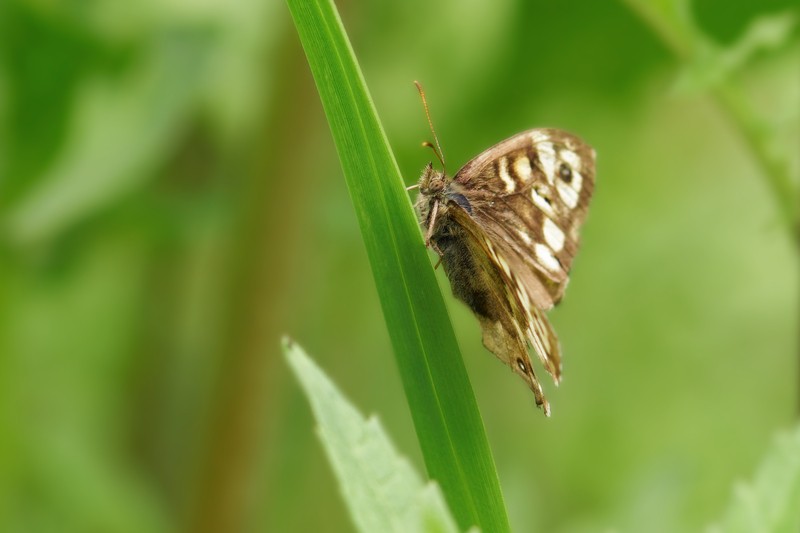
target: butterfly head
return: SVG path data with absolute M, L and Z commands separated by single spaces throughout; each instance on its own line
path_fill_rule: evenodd
M 428 163 L 423 172 L 419 182 L 419 188 L 422 195 L 429 196 L 436 196 L 441 194 L 447 186 L 447 179 L 445 173 L 434 169 L 431 163 Z

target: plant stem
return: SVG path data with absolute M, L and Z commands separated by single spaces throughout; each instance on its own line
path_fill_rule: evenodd
M 800 192 L 793 186 L 788 163 L 771 152 L 768 145 L 770 140 L 761 121 L 754 114 L 736 86 L 728 81 L 723 81 L 710 88 L 709 94 L 720 110 L 742 137 L 761 169 L 778 209 L 780 218 L 788 233 L 794 250 L 800 258 L 800 210 L 798 203 Z M 692 19 L 688 2 L 674 2 L 668 7 L 658 7 L 640 0 L 625 0 L 627 4 L 662 41 L 666 47 L 683 63 L 691 61 L 698 41 L 704 37 Z M 796 410 L 800 416 L 800 342 L 798 342 L 796 362 L 797 370 L 796 397 Z

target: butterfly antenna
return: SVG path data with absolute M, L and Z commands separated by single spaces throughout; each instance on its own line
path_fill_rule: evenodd
M 443 155 L 439 141 L 435 131 L 433 125 L 430 115 L 429 110 L 424 91 L 421 85 L 418 81 L 414 81 L 414 83 L 417 88 L 421 98 L 432 135 L 435 141 L 435 146 L 431 143 L 427 141 L 423 142 L 423 146 L 430 147 L 434 152 L 441 163 L 444 171 L 446 172 L 446 167 Z

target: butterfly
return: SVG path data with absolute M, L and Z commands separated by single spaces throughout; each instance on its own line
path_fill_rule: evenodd
M 579 242 L 579 230 L 586 217 L 595 182 L 595 150 L 577 136 L 558 129 L 540 128 L 519 133 L 489 148 L 468 162 L 451 178 L 428 163 L 417 185 L 419 192 L 414 207 L 425 234 L 425 244 L 438 254 L 455 296 L 469 307 L 480 322 L 485 346 L 525 381 L 533 392 L 536 404 L 549 416 L 550 408 L 529 357 L 528 346 L 532 346 L 544 367 L 558 385 L 561 379 L 562 366 L 559 341 L 545 313 L 562 300 Z M 416 82 L 436 144 L 427 143 L 445 167 L 422 87 Z

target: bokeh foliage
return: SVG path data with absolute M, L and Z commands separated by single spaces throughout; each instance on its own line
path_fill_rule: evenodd
M 363 410 L 378 413 L 400 450 L 422 464 L 358 229 L 320 104 L 285 5 L 277 0 L 150 2 L 4 0 L 0 16 L 0 529 L 28 531 L 263 531 L 348 530 L 352 527 L 312 427 L 307 406 L 280 356 L 279 335 L 291 331 Z M 541 418 L 524 386 L 482 349 L 477 325 L 466 309 L 451 300 L 450 310 L 487 430 L 514 529 L 553 531 L 678 531 L 700 528 L 723 514 L 736 479 L 750 478 L 774 433 L 798 418 L 797 244 L 785 212 L 795 213 L 800 172 L 800 42 L 798 13 L 789 1 L 447 2 L 338 3 L 405 180 L 411 184 L 430 155 L 418 147 L 429 134 L 411 80 L 423 80 L 449 165 L 455 167 L 494 142 L 533 125 L 572 129 L 597 147 L 598 189 L 565 301 L 551 316 L 565 348 L 565 381 L 558 389 L 548 387 L 554 418 Z M 730 69 L 724 59 L 763 21 L 773 21 L 767 40 Z

